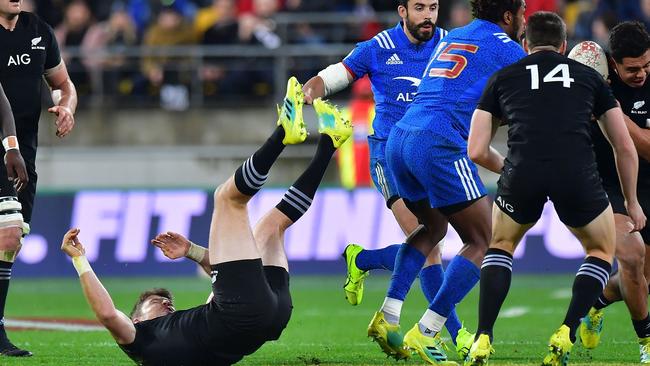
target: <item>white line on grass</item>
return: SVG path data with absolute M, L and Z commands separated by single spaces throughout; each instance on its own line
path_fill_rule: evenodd
M 104 327 L 97 325 L 77 324 L 73 323 L 55 322 L 36 321 L 30 320 L 19 320 L 5 319 L 5 326 L 12 328 L 21 328 L 43 330 L 56 330 L 72 332 L 104 331 Z
M 528 313 L 531 310 L 527 307 L 512 307 L 506 309 L 502 311 L 499 315 L 500 318 L 513 318 L 520 317 Z

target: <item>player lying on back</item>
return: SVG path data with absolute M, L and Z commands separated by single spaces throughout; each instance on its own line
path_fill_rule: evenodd
M 70 229 L 63 238 L 62 250 L 71 257 L 78 272 L 85 297 L 98 319 L 109 331 L 122 350 L 137 363 L 143 365 L 230 365 L 259 349 L 265 342 L 278 339 L 289 320 L 292 308 L 289 287 L 288 264 L 283 245 L 283 233 L 307 211 L 334 151 L 353 133 L 349 122 L 342 119 L 337 108 L 319 99 L 313 103 L 318 115 L 321 135 L 314 158 L 304 172 L 286 193 L 280 203 L 272 209 L 251 230 L 247 204 L 266 182 L 270 169 L 286 145 L 304 142 L 307 134 L 302 118 L 303 98 L 300 85 L 295 78 L 291 78 L 276 129 L 268 139 L 214 194 L 214 207 L 209 238 L 209 250 L 195 245 L 189 248 L 186 254 L 211 273 L 213 298 L 207 303 L 187 310 L 175 310 L 170 292 L 161 288 L 144 292 L 135 305 L 130 317 L 116 309 L 110 296 L 90 267 L 84 255 L 84 249 L 78 237 L 79 229 Z M 156 243 L 169 257 L 172 243 L 159 236 Z
M 386 204 L 407 237 L 419 227 L 418 219 L 406 208 L 403 200 L 398 194 L 393 175 L 386 163 L 385 150 L 387 138 L 394 124 L 400 119 L 415 96 L 425 68 L 438 43 L 448 32 L 436 26 L 439 7 L 439 0 L 398 0 L 397 12 L 402 19 L 395 27 L 381 32 L 368 41 L 359 43 L 353 51 L 339 63 L 329 66 L 307 82 L 304 87 L 306 104 L 313 99 L 334 94 L 365 75 L 369 75 L 376 106 L 376 113 L 372 124 L 374 133 L 368 137 L 370 153 L 370 172 L 375 186 L 384 197 Z M 405 245 L 396 244 L 377 250 L 365 250 L 357 244 L 349 244 L 343 253 L 347 266 L 347 276 L 344 288 L 347 300 L 353 305 L 361 304 L 363 296 L 363 283 L 370 270 L 379 269 L 393 270 L 395 258 L 399 251 L 407 249 Z M 444 276 L 440 251 L 442 246 L 434 246 L 419 273 L 421 288 L 428 301 L 432 301 L 439 289 Z M 447 328 L 455 344 L 467 344 L 471 336 L 465 329 L 461 329 L 461 324 L 454 309 L 450 314 Z M 390 346 L 372 325 L 368 330 L 368 336 L 375 338 L 386 353 L 398 359 L 411 356 L 400 346 Z M 391 323 L 398 323 L 400 319 L 391 319 Z M 419 240 L 430 240 L 426 236 Z
M 615 248 L 614 216 L 598 172 L 592 147 L 591 131 L 592 115 L 598 117 L 600 126 L 614 150 L 616 165 L 631 222 L 636 231 L 645 227 L 646 218 L 637 200 L 636 181 L 638 166 L 637 155 L 623 119 L 623 114 L 605 81 L 595 70 L 563 55 L 566 50 L 566 25 L 556 13 L 538 12 L 529 17 L 524 47 L 530 55 L 493 75 L 485 89 L 472 120 L 468 149 L 470 158 L 482 166 L 501 175 L 493 208 L 493 230 L 489 248 L 482 263 L 477 337 L 465 362 L 466 366 L 486 365 L 492 353 L 493 328 L 511 283 L 514 250 L 523 236 L 539 219 L 547 200 L 551 200 L 560 219 L 580 241 L 587 255 L 573 282 L 572 297 L 565 317 L 560 327 L 550 338 L 548 353 L 542 362 L 543 366 L 563 366 L 567 364 L 580 321 L 602 291 L 609 277 Z M 508 124 L 508 153 L 506 159 L 489 146 L 502 120 Z
M 650 363 L 650 317 L 648 313 L 648 280 L 650 276 L 650 251 L 646 250 L 650 242 L 650 228 L 647 226 L 638 232 L 631 232 L 629 223 L 631 220 L 628 214 L 615 167 L 614 157 L 607 141 L 599 129 L 593 128 L 592 133 L 598 166 L 605 190 L 611 203 L 616 224 L 616 256 L 618 263 L 618 272 L 611 277 L 605 289 L 581 324 L 579 333 L 583 346 L 587 348 L 594 348 L 598 345 L 603 324 L 604 308 L 613 302 L 624 300 L 630 313 L 632 324 L 639 341 L 641 363 Z M 644 211 L 650 213 L 650 132 L 648 122 L 648 108 L 650 104 L 650 83 L 647 76 L 650 71 L 650 36 L 643 25 L 637 22 L 624 22 L 613 28 L 610 37 L 611 60 L 612 67 L 609 72 L 610 84 L 613 93 L 621 105 L 629 132 L 635 144 L 639 158 L 639 170 L 637 188 L 638 199 Z

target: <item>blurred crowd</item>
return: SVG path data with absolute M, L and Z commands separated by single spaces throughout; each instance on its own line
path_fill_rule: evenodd
M 263 96 L 272 94 L 273 74 L 269 66 L 271 59 L 245 58 L 202 57 L 198 71 L 190 56 L 165 56 L 153 51 L 134 56 L 120 51 L 132 46 L 255 45 L 268 49 L 276 49 L 285 44 L 300 44 L 353 43 L 370 38 L 381 29 L 393 25 L 376 21 L 376 13 L 396 11 L 396 0 L 23 0 L 25 10 L 34 11 L 47 21 L 54 29 L 72 77 L 81 95 L 99 92 L 129 98 L 136 96 L 158 98 L 171 109 L 184 109 L 189 104 L 191 85 L 198 78 L 203 96 Z M 572 41 L 587 39 L 597 40 L 606 49 L 609 30 L 620 20 L 638 19 L 650 26 L 650 0 L 527 0 L 527 14 L 540 10 L 557 11 L 566 19 Z M 468 23 L 471 19 L 469 0 L 440 0 L 439 26 L 451 29 Z M 277 19 L 280 14 L 315 13 L 322 17 L 329 12 L 334 15 L 343 13 L 354 14 L 353 21 L 344 24 L 320 23 L 301 21 L 299 16 L 279 26 Z M 309 74 L 324 66 L 323 61 L 312 60 L 302 67 L 304 73 Z

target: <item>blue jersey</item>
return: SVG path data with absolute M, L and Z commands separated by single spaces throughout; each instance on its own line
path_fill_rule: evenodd
M 376 106 L 376 112 L 373 127 L 375 136 L 381 139 L 387 139 L 391 129 L 403 116 L 408 106 L 414 99 L 424 70 L 437 44 L 448 33 L 444 29 L 436 28 L 434 36 L 427 42 L 418 45 L 411 43 L 404 31 L 402 23 L 398 23 L 394 28 L 383 31 L 368 41 L 358 43 L 356 47 L 342 62 L 355 79 L 360 78 L 368 74 L 370 78 Z
M 429 130 L 444 136 L 448 136 L 451 141 L 467 141 L 471 118 L 489 78 L 496 71 L 517 61 L 526 56 L 520 45 L 512 40 L 499 26 L 491 22 L 477 19 L 466 26 L 452 30 L 438 45 L 426 68 L 416 97 L 405 116 L 397 125 L 404 130 Z

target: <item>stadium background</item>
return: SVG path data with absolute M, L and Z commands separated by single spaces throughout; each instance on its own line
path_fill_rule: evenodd
M 151 0 L 98 1 L 23 0 L 24 9 L 33 10 L 53 26 L 80 99 L 74 131 L 64 139 L 56 139 L 51 116 L 41 118 L 37 167 L 40 177 L 31 232 L 16 264 L 8 302 L 8 325 L 29 331 L 13 332 L 12 339 L 27 345 L 38 355 L 31 360 L 5 360 L 9 364 L 129 364 L 106 334 L 95 329 L 68 260 L 59 251 L 60 237 L 71 226 L 82 227 L 81 237 L 95 271 L 104 278 L 119 308 L 127 312 L 140 289 L 163 284 L 177 291 L 177 307 L 184 308 L 202 301 L 209 283 L 197 276 L 197 267 L 188 261 L 169 263 L 147 241 L 159 231 L 174 229 L 198 243 L 207 243 L 212 191 L 267 137 L 276 120 L 275 103 L 281 101 L 288 76 L 296 75 L 302 83 L 322 68 L 343 58 L 355 44 L 398 22 L 394 0 Z M 403 236 L 379 194 L 366 183 L 367 160 L 358 155 L 346 164 L 332 163 L 310 211 L 287 235 L 286 245 L 295 277 L 292 286 L 296 307 L 291 323 L 281 341 L 268 346 L 245 364 L 389 364 L 364 336 L 366 322 L 381 301 L 387 277 L 371 276 L 365 303 L 356 309 L 346 305 L 341 289 L 344 268 L 339 256 L 347 242 L 357 242 L 371 249 L 403 241 Z M 516 278 L 501 328 L 508 331 L 503 343 L 518 347 L 500 354 L 510 364 L 526 364 L 542 353 L 550 317 L 558 319 L 570 293 L 568 273 L 574 273 L 582 259 L 582 248 L 558 220 L 549 203 L 539 224 L 532 230 L 516 255 L 515 271 L 534 273 Z M 619 20 L 637 19 L 650 26 L 650 0 L 528 0 L 528 14 L 536 10 L 557 11 L 567 20 L 571 45 L 585 39 L 595 40 L 606 49 L 608 32 Z M 315 149 L 315 132 L 305 144 L 287 149 L 272 171 L 267 190 L 259 193 L 250 207 L 253 220 L 279 200 L 284 188 L 298 176 Z M 577 353 L 577 361 L 594 365 L 591 357 L 610 364 L 633 362 L 637 356 L 632 329 L 623 305 L 614 306 L 610 342 L 593 353 Z M 441 0 L 438 25 L 450 30 L 472 20 L 468 0 Z M 333 98 L 340 107 L 369 100 L 367 85 L 360 85 Z M 416 320 L 426 304 L 416 288 L 404 314 L 409 323 Z M 475 326 L 476 292 L 458 307 L 470 327 Z M 368 130 L 362 118 L 355 121 L 356 153 L 364 152 L 363 139 Z M 451 229 L 444 248 L 445 258 L 450 258 L 461 243 Z M 305 107 L 306 119 L 313 133 L 316 120 L 310 106 Z M 494 189 L 495 176 L 482 170 L 483 179 Z M 501 130 L 496 145 L 504 150 L 505 132 Z M 541 330 L 522 330 L 522 318 L 530 326 Z M 404 82 L 405 96 L 416 90 Z M 357 170 L 356 181 L 349 172 Z M 52 327 L 53 331 L 33 330 Z

